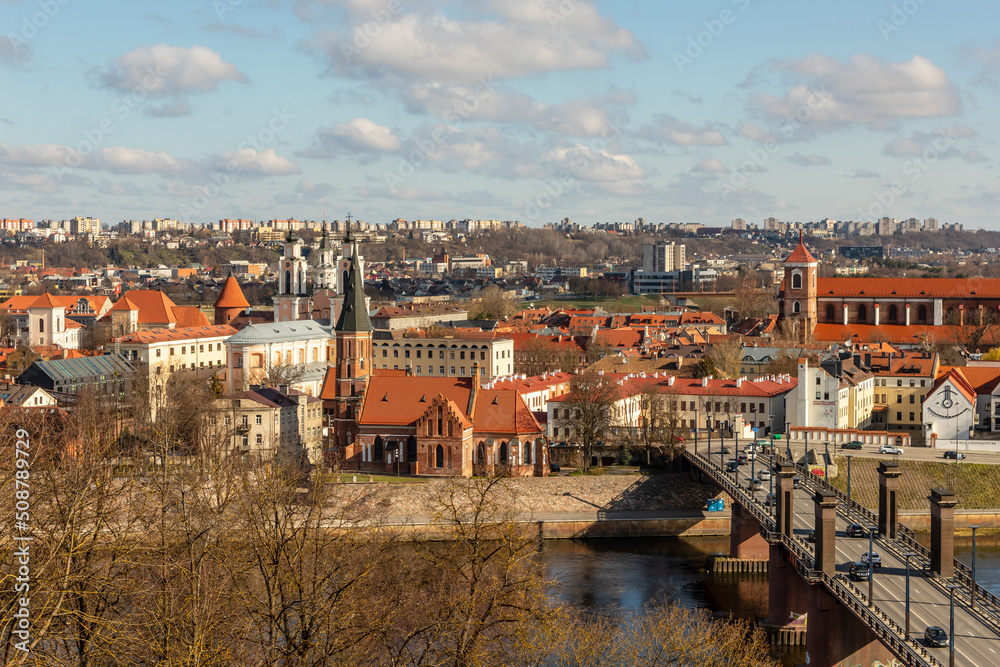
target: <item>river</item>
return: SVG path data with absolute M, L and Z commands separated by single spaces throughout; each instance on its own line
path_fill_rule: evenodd
M 759 619 L 766 616 L 768 591 L 766 575 L 716 575 L 705 571 L 706 557 L 712 554 L 728 554 L 729 537 L 672 538 L 635 538 L 596 540 L 550 540 L 543 543 L 539 557 L 548 578 L 554 581 L 553 592 L 566 602 L 583 609 L 632 611 L 650 603 L 676 602 L 688 607 L 709 609 L 718 616 L 732 615 L 743 618 Z M 995 593 L 1000 592 L 1000 535 L 977 537 L 976 568 L 979 583 Z M 786 667 L 806 662 L 804 647 L 774 647 L 773 654 Z M 956 557 L 969 565 L 972 551 L 971 538 L 956 538 Z

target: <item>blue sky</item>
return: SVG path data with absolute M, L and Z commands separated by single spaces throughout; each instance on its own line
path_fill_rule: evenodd
M 517 219 L 534 226 L 568 217 L 585 224 L 608 220 L 690 221 L 726 226 L 736 216 L 758 223 L 772 214 L 782 220 L 926 218 L 1000 230 L 997 103 L 1000 99 L 1000 7 L 991 2 L 926 0 L 819 3 L 718 0 L 714 2 L 542 0 L 210 0 L 163 3 L 65 0 L 0 0 L 0 217 L 60 218 L 88 214 L 107 222 L 168 216 L 200 224 L 224 217 L 338 219 L 350 212 L 362 220 L 482 218 Z

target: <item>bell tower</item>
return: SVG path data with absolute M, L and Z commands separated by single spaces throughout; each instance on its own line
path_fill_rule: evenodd
M 351 260 L 348 271 L 343 304 L 335 326 L 335 370 L 336 376 L 333 412 L 333 446 L 346 447 L 353 443 L 356 435 L 356 420 L 362 396 L 372 369 L 372 324 L 368 313 L 364 290 L 364 277 L 356 245 L 348 234 L 351 245 Z
M 784 286 L 779 304 L 781 318 L 797 327 L 799 340 L 803 341 L 811 335 L 818 320 L 817 313 L 817 290 L 818 261 L 804 245 L 802 233 L 800 232 L 799 242 L 784 262 Z
M 279 294 L 273 297 L 275 317 L 274 322 L 284 322 L 305 319 L 309 319 L 311 312 L 310 301 L 307 290 L 308 265 L 302 255 L 303 242 L 295 236 L 293 230 L 289 229 L 284 246 L 284 255 L 279 265 Z

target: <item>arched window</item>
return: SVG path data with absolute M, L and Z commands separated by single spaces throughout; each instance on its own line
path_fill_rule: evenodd
M 436 448 L 436 459 L 435 463 L 437 468 L 444 468 L 444 449 L 442 445 L 438 445 Z
M 383 461 L 384 455 L 384 450 L 383 441 L 381 436 L 377 436 L 374 443 L 373 450 L 373 459 L 375 462 L 379 462 Z
M 791 289 L 797 290 L 802 288 L 802 277 L 800 272 L 797 271 L 792 273 L 791 280 Z
M 794 314 L 800 313 L 801 311 L 801 306 L 799 301 L 795 301 L 794 303 L 793 301 L 793 308 L 792 310 Z
M 527 441 L 522 444 L 522 462 L 527 465 L 532 463 L 532 442 Z
M 292 275 L 290 271 L 286 270 L 284 274 L 284 288 L 285 286 L 284 294 L 292 294 L 291 287 L 291 277 Z
M 340 291 L 342 294 L 345 291 L 349 280 L 349 271 L 344 269 L 343 273 L 341 286 Z
M 835 318 L 835 310 L 833 305 L 826 305 L 826 318 L 828 322 L 833 322 Z
M 408 462 L 417 462 L 417 442 L 414 436 L 410 436 L 407 441 L 407 458 Z
M 453 425 L 454 421 L 450 420 L 448 422 L 448 437 L 453 437 Z
M 486 453 L 485 444 L 482 442 L 480 442 L 477 447 L 476 454 L 476 463 L 481 464 L 486 464 Z
M 437 435 L 442 437 L 443 433 L 443 409 L 439 406 L 437 413 Z
M 898 318 L 898 307 L 894 304 L 890 304 L 888 311 L 888 322 L 896 322 Z
M 918 309 L 917 317 L 918 321 L 922 322 L 926 322 L 927 318 L 927 307 L 924 305 L 920 305 Z
M 506 464 L 508 461 L 508 447 L 507 442 L 502 442 L 500 446 L 498 459 L 501 464 Z
M 40 318 L 39 321 L 39 333 L 44 333 L 44 319 Z
M 867 323 L 867 308 L 865 304 L 859 304 L 857 310 L 857 319 L 858 323 Z

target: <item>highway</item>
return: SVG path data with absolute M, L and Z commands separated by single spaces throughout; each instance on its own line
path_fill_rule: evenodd
M 963 460 L 948 459 L 944 458 L 944 450 L 921 447 L 915 447 L 905 448 L 902 455 L 879 454 L 877 445 L 866 445 L 860 450 L 851 450 L 838 447 L 836 451 L 836 456 L 853 455 L 863 458 L 875 458 L 893 461 L 899 460 L 916 461 L 932 461 L 950 464 L 976 463 L 983 464 L 1000 465 L 1000 453 L 984 452 L 961 452 L 967 457 Z M 793 452 L 798 444 L 798 451 L 801 452 L 802 447 L 801 443 L 792 442 Z M 834 449 L 831 444 L 830 453 L 834 455 Z M 823 452 L 822 448 L 816 448 L 818 453 Z
M 980 611 L 969 611 L 967 596 L 964 589 L 956 592 L 955 611 L 955 645 L 956 665 L 1000 665 L 1000 617 L 985 618 Z M 873 548 L 882 558 L 883 567 L 874 569 L 873 591 L 875 604 L 901 627 L 905 626 L 905 560 L 906 544 L 876 537 Z M 921 557 L 911 558 L 910 594 L 911 636 L 923 644 L 923 631 L 929 625 L 938 625 L 949 631 L 949 594 L 942 580 L 923 576 L 920 568 L 928 563 Z M 846 506 L 841 502 L 837 523 L 837 573 L 847 576 L 849 564 L 857 561 L 869 548 L 869 538 L 848 538 L 845 533 L 848 522 Z M 813 554 L 813 545 L 803 541 L 814 523 L 814 504 L 812 496 L 816 488 L 812 480 L 803 479 L 803 486 L 794 493 L 793 524 L 797 539 Z M 749 490 L 752 471 L 757 474 L 763 468 L 771 469 L 771 457 L 759 456 L 756 461 L 739 466 L 738 478 L 740 486 Z M 926 648 L 943 665 L 948 664 L 948 648 Z M 724 466 L 731 456 L 720 456 L 718 442 L 710 458 L 713 465 Z M 769 483 L 764 479 L 761 490 L 753 493 L 762 507 L 769 492 Z M 853 582 L 863 595 L 868 596 L 868 581 Z M 725 473 L 733 480 L 737 473 Z M 856 516 L 857 523 L 866 524 Z

